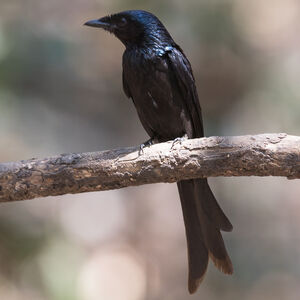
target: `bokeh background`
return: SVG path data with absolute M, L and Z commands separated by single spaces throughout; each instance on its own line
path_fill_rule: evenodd
M 121 80 L 121 58 L 124 47 L 113 36 L 101 31 L 81 26 L 87 20 L 127 9 L 144 9 L 153 12 L 160 18 L 191 61 L 196 79 L 205 121 L 206 135 L 232 135 L 283 132 L 300 135 L 300 100 L 300 2 L 296 0 L 192 0 L 188 1 L 80 0 L 1 0 L 0 7 L 0 161 L 5 162 L 70 152 L 93 151 L 141 144 L 147 137 L 139 122 L 132 104 L 123 94 Z M 190 297 L 187 292 L 187 261 L 183 221 L 175 184 L 158 184 L 113 191 L 37 199 L 18 203 L 0 204 L 0 300 L 71 300 L 213 299 L 300 299 L 300 181 L 289 181 L 283 178 L 218 178 L 209 180 L 217 198 L 234 225 L 234 232 L 224 235 L 236 271 L 231 278 L 221 274 L 210 264 L 206 278 L 196 295 Z

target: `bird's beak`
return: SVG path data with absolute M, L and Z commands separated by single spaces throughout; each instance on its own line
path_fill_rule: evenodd
M 83 24 L 87 26 L 100 28 L 108 30 L 110 29 L 111 25 L 108 19 L 108 17 L 104 17 L 104 18 L 87 21 L 87 22 Z

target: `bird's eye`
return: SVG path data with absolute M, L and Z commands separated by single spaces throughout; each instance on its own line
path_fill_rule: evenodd
M 123 27 L 127 25 L 127 21 L 126 18 L 123 17 L 119 20 L 118 25 L 119 27 Z

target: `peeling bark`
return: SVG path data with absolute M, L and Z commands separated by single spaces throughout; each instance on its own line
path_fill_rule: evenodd
M 116 189 L 131 186 L 162 182 L 175 182 L 181 180 L 202 177 L 231 176 L 282 176 L 292 179 L 300 178 L 300 137 L 283 134 L 266 134 L 247 136 L 212 137 L 181 141 L 172 146 L 172 142 L 162 143 L 145 148 L 139 156 L 139 147 L 121 149 L 90 153 L 66 154 L 43 159 L 34 159 L 0 164 L 0 202 L 5 202 L 50 196 Z

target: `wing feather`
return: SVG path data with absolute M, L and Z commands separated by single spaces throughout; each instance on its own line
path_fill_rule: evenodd
M 193 136 L 189 137 L 203 137 L 204 135 L 202 116 L 197 92 L 191 66 L 188 60 L 183 52 L 177 44 L 176 47 L 172 47 L 172 49 L 167 52 L 167 57 L 170 70 L 174 74 L 181 93 L 189 113 L 192 118 L 193 128 L 194 129 Z

